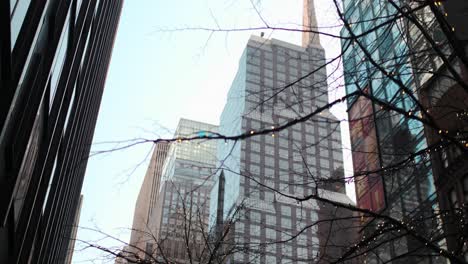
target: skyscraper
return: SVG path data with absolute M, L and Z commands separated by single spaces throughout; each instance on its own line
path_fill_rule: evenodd
M 417 232 L 422 237 L 426 237 L 443 248 L 445 247 L 440 231 L 441 224 L 437 199 L 430 162 L 427 154 L 434 150 L 433 146 L 427 146 L 423 124 L 414 118 L 416 116 L 424 119 L 429 110 L 422 108 L 419 93 L 435 70 L 441 65 L 441 61 L 411 19 L 404 18 L 393 23 L 395 16 L 411 10 L 413 18 L 421 19 L 422 27 L 445 53 L 448 47 L 444 44 L 433 15 L 427 7 L 404 1 L 396 3 L 387 1 L 344 1 L 344 16 L 348 25 L 341 30 L 346 90 L 347 94 L 359 91 L 370 96 L 356 96 L 348 99 L 348 109 L 354 170 L 356 177 L 356 194 L 358 206 L 393 218 L 403 222 L 410 221 L 417 224 Z M 388 233 L 376 237 L 374 245 L 379 245 L 374 254 L 366 255 L 365 260 L 373 263 L 395 261 L 418 263 L 440 263 L 437 255 L 413 235 L 400 236 Z M 377 221 L 370 221 L 373 217 L 363 218 L 362 223 L 365 227 L 361 233 L 361 238 L 374 234 L 378 228 Z
M 337 239 L 336 247 L 329 247 L 327 235 L 330 230 L 324 225 L 312 225 L 327 214 L 324 204 L 311 199 L 301 203 L 289 196 L 302 198 L 311 194 L 348 204 L 353 203 L 345 194 L 343 176 L 343 162 L 341 144 L 340 123 L 334 115 L 325 110 L 313 117 L 275 133 L 266 135 L 255 135 L 258 131 L 277 127 L 312 113 L 328 103 L 327 76 L 325 66 L 325 55 L 317 34 L 310 32 L 317 28 L 313 1 L 305 0 L 304 5 L 304 22 L 303 47 L 279 40 L 251 36 L 240 59 L 238 71 L 229 91 L 227 101 L 220 119 L 220 133 L 229 136 L 247 133 L 253 135 L 245 140 L 220 142 L 218 146 L 218 165 L 222 170 L 211 193 L 210 220 L 211 229 L 222 230 L 230 229 L 231 237 L 225 250 L 229 256 L 228 263 L 309 263 L 313 261 L 331 261 L 343 247 L 349 246 L 347 229 L 332 235 L 333 239 Z
M 0 235 L 0 263 L 59 263 L 64 262 L 74 219 L 78 206 L 81 189 L 101 98 L 123 1 L 57 1 L 14 1 L 0 2 L 0 61 Z
M 214 125 L 186 119 L 181 119 L 174 135 L 178 140 L 170 144 L 157 145 L 139 194 L 136 206 L 132 233 L 129 245 L 126 249 L 126 256 L 130 259 L 157 259 L 163 261 L 175 261 L 182 263 L 192 260 L 199 263 L 203 263 L 201 254 L 206 244 L 209 204 L 209 194 L 212 187 L 216 161 L 216 140 L 196 140 L 186 141 L 181 138 L 204 135 L 208 136 L 212 133 L 216 133 L 218 128 Z M 186 248 L 189 243 L 190 251 Z M 121 257 L 118 261 L 124 261 Z
M 433 4 L 434 24 L 438 34 L 444 36 L 437 39 L 438 43 L 450 59 L 444 66 L 440 59 L 434 56 L 439 62 L 432 72 L 426 74 L 428 82 L 420 89 L 421 101 L 439 128 L 435 129 L 429 125 L 424 128 L 428 144 L 438 146 L 439 150 L 430 152 L 431 161 L 440 209 L 448 213 L 443 218 L 444 237 L 446 241 L 447 250 L 462 259 L 468 262 L 468 248 L 467 239 L 468 227 L 466 223 L 468 203 L 468 111 L 468 92 L 466 88 L 468 83 L 468 26 L 465 21 L 468 17 L 468 2 L 456 0 Z M 426 61 L 418 60 L 419 64 L 424 64 Z M 446 140 L 447 136 L 454 140 Z M 455 69 L 455 73 L 449 69 Z M 421 44 L 418 49 L 422 49 Z
M 163 180 L 158 198 L 161 203 L 158 207 L 161 213 L 155 212 L 155 221 L 160 225 L 155 228 L 159 230 L 157 256 L 188 263 L 192 261 L 203 263 L 203 252 L 206 246 L 206 241 L 208 220 L 210 192 L 213 182 L 213 176 L 215 172 L 216 158 L 216 141 L 210 140 L 202 140 L 186 141 L 181 140 L 172 144 L 163 169 Z M 192 120 L 181 119 L 175 133 L 174 138 L 180 138 L 204 135 L 208 136 L 219 131 L 217 126 Z
M 157 210 L 158 199 L 161 182 L 162 172 L 163 167 L 169 148 L 169 143 L 161 142 L 155 145 L 153 153 L 136 201 L 132 227 L 132 230 L 129 244 L 142 250 L 146 250 L 148 242 L 154 244 L 154 240 L 153 236 L 157 237 L 157 230 L 153 230 L 150 228 L 153 222 L 151 217 L 153 214 L 153 210 Z M 146 255 L 142 252 L 138 252 L 138 250 L 134 250 L 143 260 Z

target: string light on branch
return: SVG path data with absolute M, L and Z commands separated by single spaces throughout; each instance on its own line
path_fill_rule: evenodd
M 468 111 L 466 110 L 462 110 L 464 111 L 461 111 L 456 114 L 457 118 L 462 119 L 460 120 L 464 120 L 468 119 Z

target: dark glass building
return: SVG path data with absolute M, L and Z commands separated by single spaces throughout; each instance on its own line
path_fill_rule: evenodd
M 75 0 L 48 0 L 41 1 L 19 0 L 8 0 L 0 3 L 0 146 L 0 263 L 64 263 L 73 223 L 76 215 L 82 184 L 108 68 L 123 1 Z
M 431 7 L 445 37 L 444 42 L 451 55 L 445 64 L 435 70 L 435 74 L 429 78 L 420 91 L 422 102 L 439 128 L 435 130 L 429 126 L 425 128 L 428 145 L 439 145 L 438 151 L 431 151 L 431 160 L 440 208 L 445 212 L 443 219 L 444 236 L 447 244 L 447 250 L 460 259 L 468 262 L 468 226 L 466 222 L 468 215 L 468 88 L 468 59 L 467 55 L 468 47 L 468 26 L 466 22 L 468 14 L 468 1 L 455 0 L 436 3 Z M 453 139 L 447 141 L 447 137 Z
M 327 109 L 314 116 L 274 133 L 256 134 L 260 131 L 277 128 L 319 110 L 329 104 L 325 53 L 318 35 L 306 30 L 317 28 L 314 0 L 303 0 L 303 25 L 304 29 L 302 46 L 280 40 L 251 36 L 239 61 L 239 67 L 228 94 L 226 103 L 220 118 L 220 133 L 228 136 L 246 133 L 253 136 L 241 141 L 218 142 L 218 166 L 225 171 L 217 175 L 210 199 L 210 227 L 219 235 L 226 230 L 230 231 L 223 254 L 230 255 L 226 263 L 334 263 L 346 248 L 354 242 L 353 215 L 349 210 L 338 210 L 315 199 L 306 199 L 302 202 L 291 197 L 307 197 L 314 193 L 336 203 L 353 204 L 345 193 L 345 184 L 343 178 L 343 159 L 340 128 L 340 121 Z M 343 263 L 354 263 L 347 260 Z
M 348 101 L 348 108 L 354 168 L 356 179 L 356 194 L 358 206 L 400 220 L 423 237 L 427 238 L 440 248 L 440 252 L 435 252 L 411 235 L 400 237 L 391 233 L 376 236 L 372 245 L 379 245 L 373 253 L 361 258 L 369 263 L 446 263 L 449 261 L 439 256 L 443 249 L 452 254 L 451 261 L 456 257 L 468 259 L 466 243 L 466 229 L 461 208 L 468 200 L 468 177 L 466 173 L 466 132 L 467 122 L 463 116 L 467 108 L 467 91 L 462 89 L 462 84 L 466 85 L 467 76 L 465 67 L 454 55 L 464 54 L 468 37 L 465 24 L 467 5 L 461 1 L 451 1 L 422 4 L 416 4 L 410 1 L 343 1 L 345 18 L 348 24 L 341 32 L 342 36 L 356 39 L 342 41 L 343 61 L 347 95 L 360 90 L 363 94 Z M 367 226 L 361 232 L 362 239 L 376 233 L 379 224 L 369 218 L 363 218 L 362 224 Z M 411 9 L 413 20 L 404 18 L 392 22 L 395 16 Z M 429 126 L 417 119 L 434 121 Z M 414 21 L 418 21 L 419 29 Z

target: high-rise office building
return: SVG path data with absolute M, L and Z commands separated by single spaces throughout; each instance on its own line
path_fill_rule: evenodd
M 223 252 L 228 263 L 307 263 L 334 260 L 345 247 L 350 245 L 350 229 L 342 228 L 340 233 L 332 231 L 325 225 L 317 224 L 320 220 L 330 216 L 322 203 L 312 199 L 300 202 L 288 196 L 303 198 L 311 193 L 347 204 L 353 203 L 346 195 L 344 188 L 340 125 L 339 120 L 325 108 L 319 114 L 275 133 L 264 135 L 254 135 L 259 131 L 280 126 L 311 113 L 328 104 L 327 76 L 325 66 L 325 55 L 318 36 L 310 31 L 317 29 L 313 0 L 305 0 L 304 5 L 304 23 L 305 29 L 302 46 L 274 39 L 251 36 L 240 59 L 238 71 L 228 94 L 227 101 L 220 119 L 220 133 L 228 136 L 248 133 L 252 136 L 244 140 L 220 142 L 218 146 L 218 165 L 222 171 L 218 176 L 210 198 L 210 227 L 218 235 L 229 228 L 230 235 Z
M 202 252 L 206 243 L 209 207 L 209 195 L 212 187 L 216 161 L 216 140 L 194 140 L 186 141 L 181 138 L 203 135 L 207 136 L 217 132 L 218 126 L 181 118 L 174 136 L 178 140 L 170 144 L 163 145 L 154 151 L 153 160 L 158 162 L 154 166 L 150 165 L 137 201 L 130 244 L 127 248 L 126 257 L 131 260 L 140 259 L 157 259 L 163 261 L 174 261 L 178 263 L 187 263 L 191 260 L 200 263 L 203 256 Z M 154 181 L 150 188 L 149 181 Z M 190 250 L 186 250 L 188 242 Z M 118 261 L 125 261 L 121 257 Z
M 132 230 L 129 244 L 133 247 L 136 247 L 134 251 L 140 258 L 144 259 L 146 255 L 142 252 L 139 252 L 136 248 L 143 250 L 146 250 L 148 242 L 154 244 L 154 237 L 157 237 L 157 230 L 151 230 L 153 210 L 155 210 L 158 203 L 159 192 L 161 181 L 163 165 L 166 159 L 170 144 L 165 142 L 155 144 L 152 156 L 136 201 L 132 227 Z
M 64 263 L 76 212 L 96 121 L 123 1 L 61 1 L 57 0 L 41 1 L 12 0 L 0 2 L 0 61 L 0 222 L 0 263 Z
M 446 242 L 441 233 L 443 224 L 429 157 L 440 148 L 432 140 L 428 146 L 426 136 L 432 131 L 424 131 L 424 124 L 413 117 L 426 118 L 436 110 L 424 101 L 440 98 L 440 89 L 433 90 L 430 98 L 421 96 L 421 92 L 427 89 L 431 82 L 436 81 L 438 77 L 435 73 L 441 66 L 443 61 L 414 22 L 417 20 L 443 55 L 449 57 L 450 50 L 435 18 L 428 6 L 421 6 L 417 3 L 402 1 L 395 3 L 384 1 L 344 1 L 344 16 L 349 26 L 342 29 L 342 44 L 346 89 L 347 94 L 360 91 L 376 98 L 372 101 L 366 96 L 358 96 L 348 99 L 348 111 L 350 124 L 354 171 L 360 177 L 356 177 L 356 194 L 358 206 L 383 214 L 404 222 L 410 220 L 418 225 L 416 231 L 422 236 L 432 240 L 442 248 L 446 249 Z M 392 260 L 398 263 L 410 262 L 419 263 L 439 263 L 443 261 L 433 250 L 427 247 L 414 235 L 396 236 L 389 233 L 376 237 L 377 248 L 374 255 L 369 254 L 364 259 L 375 264 Z M 361 238 L 375 233 L 377 223 L 369 218 L 363 218 L 362 224 L 366 226 L 361 233 Z M 411 10 L 413 20 L 403 18 L 396 23 L 390 23 L 395 15 Z M 349 40 L 354 36 L 359 36 L 354 40 Z

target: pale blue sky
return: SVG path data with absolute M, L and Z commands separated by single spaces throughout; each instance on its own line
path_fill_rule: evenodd
M 210 32 L 189 30 L 181 31 L 170 31 L 170 29 L 190 27 L 216 27 L 231 28 L 263 26 L 249 0 L 190 0 L 126 0 L 123 9 L 94 138 L 93 150 L 100 150 L 112 147 L 98 142 L 125 140 L 139 137 L 152 138 L 170 136 L 181 117 L 217 124 L 232 80 L 236 72 L 239 58 L 250 35 L 260 32 L 244 32 L 216 33 L 210 36 Z M 100 229 L 125 241 L 129 239 L 128 230 L 131 226 L 135 201 L 148 163 L 147 156 L 153 146 L 146 144 L 115 152 L 94 156 L 89 161 L 82 192 L 84 197 L 80 221 L 80 226 Z M 270 0 L 266 1 L 252 0 L 258 5 L 263 16 L 272 26 L 295 27 L 302 22 L 302 0 Z M 331 1 L 316 0 L 316 5 L 319 25 L 326 26 L 337 24 L 334 8 L 330 6 Z M 75 252 L 73 263 L 113 263 L 113 260 L 101 260 L 102 253 L 90 249 Z M 273 32 L 272 37 L 300 44 L 301 33 L 283 32 Z M 321 39 L 329 58 L 339 51 L 339 42 Z M 80 230 L 77 238 L 89 241 L 100 238 L 99 234 Z M 340 119 L 345 117 L 344 107 L 339 107 L 333 111 Z M 109 240 L 99 241 L 102 246 L 112 247 L 120 244 Z M 337 33 L 339 28 L 327 29 Z M 333 92 L 330 98 L 341 95 Z

